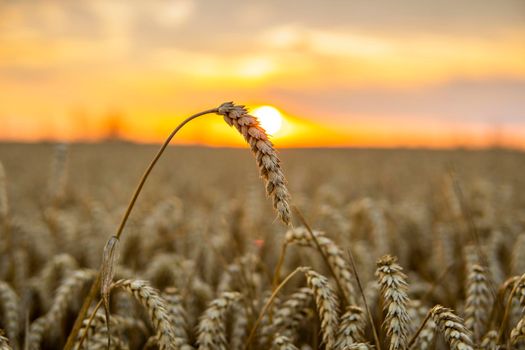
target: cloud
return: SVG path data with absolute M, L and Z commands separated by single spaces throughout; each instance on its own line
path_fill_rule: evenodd
M 433 86 L 402 89 L 390 88 L 330 88 L 311 90 L 295 90 L 274 89 L 271 94 L 272 98 L 282 104 L 294 106 L 297 110 L 312 111 L 319 117 L 331 122 L 343 121 L 350 122 L 364 119 L 377 121 L 386 120 L 394 120 L 402 116 L 406 119 L 432 120 L 446 122 L 478 123 L 488 125 L 506 124 L 510 125 L 519 124 L 525 126 L 525 79 L 520 80 L 498 79 L 486 80 L 457 80 Z

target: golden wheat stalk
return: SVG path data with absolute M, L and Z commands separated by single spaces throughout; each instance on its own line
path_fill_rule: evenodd
M 250 146 L 256 158 L 260 174 L 266 183 L 266 194 L 272 198 L 274 207 L 281 221 L 287 225 L 291 225 L 290 196 L 286 184 L 286 180 L 282 171 L 277 153 L 266 132 L 260 125 L 257 118 L 248 114 L 244 106 L 235 105 L 231 102 L 226 102 L 216 108 L 197 113 L 186 119 L 175 128 L 162 145 L 141 178 L 120 223 L 114 238 L 119 240 L 131 212 L 148 177 L 170 142 L 180 129 L 192 120 L 204 115 L 212 113 L 222 115 L 228 124 L 235 127 L 243 136 Z M 65 350 L 71 350 L 80 329 L 83 320 L 98 291 L 102 288 L 103 295 L 107 295 L 107 281 L 111 281 L 113 268 L 114 258 L 115 249 L 112 253 L 106 254 L 101 267 L 101 271 L 84 302 L 66 343 Z M 110 304 L 108 299 L 105 304 Z M 103 286 L 102 281 L 106 281 Z M 107 249 L 111 249 L 111 245 Z

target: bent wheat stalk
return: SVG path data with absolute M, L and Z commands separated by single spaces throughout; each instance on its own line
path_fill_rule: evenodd
M 119 240 L 136 201 L 149 175 L 173 138 L 187 123 L 201 116 L 212 114 L 222 115 L 224 119 L 230 126 L 234 126 L 250 146 L 258 165 L 260 174 L 266 185 L 266 194 L 272 198 L 274 207 L 280 220 L 287 225 L 291 225 L 291 214 L 289 202 L 290 198 L 285 178 L 280 165 L 280 161 L 275 150 L 264 129 L 260 125 L 256 117 L 250 115 L 244 106 L 236 105 L 231 102 L 226 102 L 215 108 L 202 111 L 187 118 L 175 128 L 164 142 L 142 176 L 123 216 L 114 238 Z M 73 328 L 68 337 L 64 350 L 72 350 L 76 338 L 89 308 L 101 287 L 103 280 L 105 284 L 101 289 L 105 292 L 108 288 L 107 284 L 111 282 L 113 268 L 110 266 L 114 260 L 115 248 L 109 254 L 105 254 L 101 270 L 91 288 L 75 321 Z

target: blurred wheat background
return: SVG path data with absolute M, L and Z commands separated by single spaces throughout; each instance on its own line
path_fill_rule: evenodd
M 0 350 L 76 349 L 323 350 L 498 350 L 525 349 L 525 44 L 525 3 L 521 0 L 460 2 L 454 1 L 324 1 L 84 0 L 0 1 Z M 175 127 L 189 116 L 208 107 L 212 109 L 180 130 L 153 169 L 147 167 L 161 144 Z M 132 191 L 145 181 L 135 206 Z

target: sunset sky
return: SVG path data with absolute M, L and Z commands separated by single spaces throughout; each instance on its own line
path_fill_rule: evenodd
M 268 105 L 276 107 L 284 116 L 283 128 L 273 136 L 277 146 L 441 147 L 501 145 L 525 149 L 525 0 L 429 1 L 424 0 L 382 1 L 351 0 L 339 1 L 234 1 L 174 0 L 146 1 L 88 0 L 32 1 L 0 0 L 0 139 L 29 141 L 48 140 L 101 140 L 116 129 L 120 137 L 139 142 L 161 142 L 174 126 L 186 116 L 231 100 L 253 107 Z M 187 127 L 174 142 L 220 146 L 239 145 L 241 141 L 218 116 L 207 116 Z

